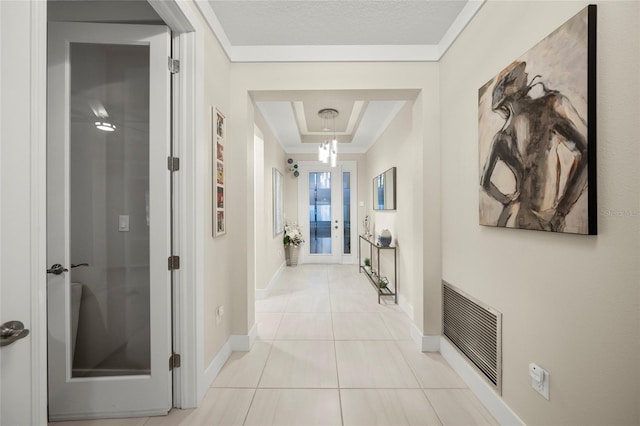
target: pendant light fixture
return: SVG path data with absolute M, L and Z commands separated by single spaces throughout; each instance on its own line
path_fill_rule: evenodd
M 339 114 L 338 110 L 331 108 L 325 108 L 318 111 L 318 115 L 322 120 L 322 130 L 325 136 L 318 149 L 318 160 L 324 163 L 330 163 L 332 168 L 337 166 L 337 147 L 338 143 L 335 134 L 335 119 Z

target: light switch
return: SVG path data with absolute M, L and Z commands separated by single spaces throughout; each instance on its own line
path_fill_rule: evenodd
M 129 215 L 120 215 L 119 218 L 119 231 L 122 232 L 129 232 Z

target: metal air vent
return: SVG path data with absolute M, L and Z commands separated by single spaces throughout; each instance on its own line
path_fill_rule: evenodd
M 502 354 L 501 347 L 501 324 L 502 314 L 466 294 L 443 280 L 443 297 L 442 301 L 443 315 L 443 335 L 459 350 L 499 393 L 501 393 Z

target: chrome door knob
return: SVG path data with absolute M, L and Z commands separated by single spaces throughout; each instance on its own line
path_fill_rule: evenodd
M 64 272 L 68 272 L 68 269 L 64 268 L 61 264 L 55 264 L 51 266 L 51 268 L 46 271 L 49 274 L 59 275 L 63 273 Z
M 0 347 L 8 345 L 16 341 L 25 337 L 29 334 L 29 330 L 24 328 L 24 324 L 19 321 L 10 321 L 0 325 Z

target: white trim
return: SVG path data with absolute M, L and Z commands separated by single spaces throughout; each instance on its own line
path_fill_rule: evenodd
M 30 140 L 31 150 L 31 236 L 31 269 L 30 273 L 31 293 L 31 373 L 31 424 L 46 424 L 48 399 L 47 388 L 47 313 L 46 264 L 46 152 L 47 82 L 47 2 L 31 2 L 31 94 Z
M 232 48 L 231 44 L 222 26 L 214 12 L 213 9 L 208 0 L 194 0 L 196 6 L 202 15 L 229 59 L 230 59 L 230 52 Z
M 257 332 L 257 325 L 254 324 L 248 335 L 231 335 L 215 356 L 204 372 L 203 379 L 199 384 L 198 391 L 198 401 L 202 400 L 213 382 L 230 356 L 232 352 L 248 352 L 255 341 Z
M 165 23 L 174 33 L 186 33 L 195 31 L 194 25 L 191 23 L 195 21 L 193 13 L 181 2 L 173 0 L 148 0 L 149 5 L 152 7 Z
M 412 340 L 420 350 L 422 352 L 440 352 L 440 344 L 441 336 L 423 335 L 421 330 L 417 326 L 416 324 L 412 322 L 410 331 Z
M 202 400 L 213 382 L 228 359 L 232 352 L 230 338 L 222 347 L 215 356 L 204 372 L 203 379 L 199 384 L 198 391 L 198 401 Z
M 464 7 L 443 37 L 442 38 L 439 45 L 438 60 L 440 60 L 477 13 L 484 4 L 486 0 L 469 0 Z
M 273 275 L 269 282 L 265 288 L 261 289 L 256 288 L 255 293 L 255 298 L 256 300 L 268 298 L 272 291 L 274 286 L 275 285 L 286 266 L 286 262 L 283 261 L 279 268 Z
M 501 425 L 523 425 L 525 424 L 513 411 L 505 402 L 468 363 L 450 343 L 444 337 L 440 337 L 440 352 L 443 357 L 455 371 L 463 380 L 480 401 L 498 421 Z
M 407 299 L 404 295 L 399 293 L 398 300 L 399 307 L 407 314 L 412 321 L 414 320 L 414 310 L 413 306 L 409 303 Z
M 159 416 L 167 416 L 167 410 L 131 410 L 133 411 L 113 412 L 110 411 L 106 412 L 92 412 L 88 414 L 83 412 L 81 413 L 70 413 L 62 415 L 49 415 L 49 421 L 54 422 L 85 420 L 97 419 L 120 418 L 146 417 Z M 47 424 L 46 422 L 41 424 Z
M 203 117 L 200 107 L 203 103 L 201 86 L 203 81 L 204 51 L 202 29 L 199 25 L 199 18 L 194 10 L 179 0 L 149 0 L 150 5 L 177 36 L 177 50 L 174 54 L 181 62 L 181 70 L 174 78 L 178 96 L 174 97 L 174 155 L 181 157 L 181 171 L 175 175 L 175 222 L 174 249 L 181 257 L 182 267 L 174 276 L 176 286 L 174 305 L 176 311 L 174 316 L 175 324 L 174 330 L 175 348 L 182 358 L 182 365 L 174 374 L 174 405 L 180 408 L 194 408 L 202 398 L 199 391 L 202 383 L 206 381 L 204 367 L 204 332 L 203 328 L 204 308 L 202 303 L 204 283 L 203 265 L 204 241 L 204 219 L 203 199 L 196 194 L 201 194 L 204 180 L 204 167 L 198 160 L 203 148 L 196 142 L 202 139 Z
M 254 343 L 256 339 L 257 333 L 257 324 L 254 323 L 249 332 L 248 335 L 231 335 L 228 340 L 232 351 L 243 352 L 249 352 Z

